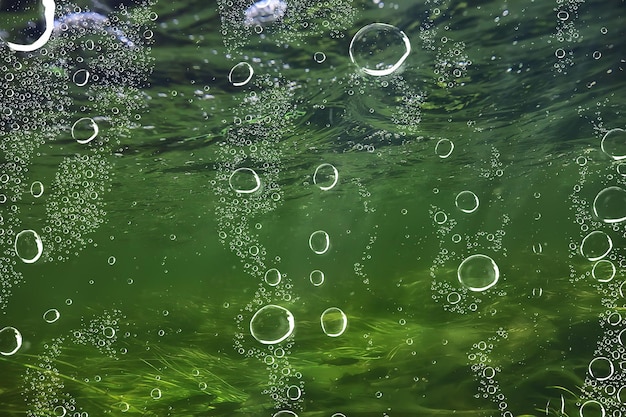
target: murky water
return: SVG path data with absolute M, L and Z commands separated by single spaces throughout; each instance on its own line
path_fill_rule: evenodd
M 13 0 L 0 4 L 0 308 L 0 415 L 56 416 L 137 415 L 158 416 L 255 415 L 278 416 L 402 416 L 427 415 L 621 417 L 626 411 L 626 231 L 625 18 L 624 1 L 555 0 L 518 2 L 283 0 L 156 3 L 152 1 L 84 2 Z

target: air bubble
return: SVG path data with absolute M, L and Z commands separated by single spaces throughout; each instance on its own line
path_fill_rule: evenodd
M 48 323 L 53 323 L 57 321 L 60 317 L 60 312 L 56 309 L 53 308 L 46 311 L 43 315 L 43 319 Z
M 313 176 L 313 180 L 314 184 L 318 186 L 321 190 L 326 191 L 331 189 L 337 184 L 339 177 L 338 170 L 331 164 L 325 163 L 318 166 L 315 171 Z
M 465 287 L 472 291 L 479 292 L 484 291 L 494 286 L 499 281 L 499 268 L 493 259 L 488 256 L 480 254 L 475 254 L 462 261 L 457 270 L 458 281 Z
M 229 184 L 232 190 L 240 194 L 248 194 L 253 193 L 257 191 L 261 188 L 261 181 L 257 173 L 253 169 L 247 168 L 239 168 L 233 172 L 229 178 Z
M 277 286 L 281 281 L 281 274 L 279 270 L 275 268 L 270 268 L 272 269 L 267 270 L 264 276 L 264 280 L 268 285 L 273 286 Z
M 76 140 L 80 144 L 86 144 L 90 142 L 95 138 L 96 138 L 99 132 L 99 128 L 95 121 L 91 118 L 87 117 L 79 118 L 72 126 L 71 131 L 72 138 Z
M 250 331 L 253 337 L 262 344 L 276 344 L 281 342 L 288 338 L 293 332 L 295 325 L 294 318 L 291 312 L 285 308 L 277 305 L 270 304 L 263 307 L 256 312 L 250 321 Z
M 330 242 L 329 236 L 324 230 L 319 230 L 314 232 L 310 235 L 309 242 L 309 246 L 312 251 L 316 254 L 320 255 L 325 253 L 329 250 Z
M 251 65 L 246 62 L 240 62 L 234 66 L 229 72 L 228 79 L 234 87 L 238 87 L 246 85 L 252 78 L 254 71 Z
M 373 23 L 362 28 L 355 34 L 351 41 L 349 49 L 349 54 L 351 61 L 361 69 L 365 74 L 376 76 L 383 76 L 392 74 L 401 66 L 408 56 L 411 50 L 410 42 L 406 34 L 394 26 L 383 23 Z
M 461 192 L 456 196 L 455 200 L 455 204 L 458 209 L 465 213 L 472 213 L 478 209 L 479 205 L 479 200 L 477 196 L 472 191 L 466 190 Z
M 336 307 L 330 307 L 323 312 L 320 317 L 321 326 L 323 331 L 327 336 L 332 337 L 337 337 L 343 334 L 346 330 L 348 321 L 346 316 L 344 312 L 340 309 Z
M 15 327 L 7 326 L 0 330 L 0 355 L 6 356 L 10 356 L 16 353 L 20 348 L 22 344 L 22 335 Z
M 14 247 L 16 255 L 25 263 L 29 264 L 34 263 L 40 258 L 43 252 L 43 244 L 39 235 L 34 230 L 23 230 L 16 235 L 15 240 Z

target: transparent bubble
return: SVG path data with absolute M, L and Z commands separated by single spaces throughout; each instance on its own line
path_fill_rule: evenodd
M 233 172 L 229 178 L 229 184 L 231 188 L 236 192 L 242 194 L 246 194 L 253 193 L 257 191 L 261 188 L 261 181 L 257 173 L 253 169 L 247 168 L 239 168 Z
M 277 286 L 281 281 L 281 274 L 279 270 L 275 268 L 274 268 L 267 270 L 264 276 L 264 279 L 267 284 L 271 286 Z
M 39 181 L 35 181 L 31 184 L 30 191 L 31 195 L 36 198 L 38 198 L 42 196 L 44 192 L 44 188 L 43 184 Z
M 314 232 L 310 235 L 309 242 L 309 246 L 312 251 L 317 254 L 323 254 L 327 252 L 329 248 L 330 242 L 329 236 L 324 230 L 319 230 Z
M 333 337 L 337 337 L 343 334 L 347 327 L 348 322 L 347 317 L 344 312 L 340 309 L 336 307 L 330 307 L 323 312 L 320 317 L 321 326 L 324 333 L 328 336 Z
M 605 233 L 601 231 L 592 231 L 586 236 L 584 238 L 581 244 L 580 249 L 581 254 L 590 261 L 596 261 L 601 259 L 607 255 L 611 250 L 613 246 L 611 238 Z
M 72 79 L 75 84 L 80 87 L 84 86 L 88 83 L 90 75 L 89 71 L 85 69 L 78 69 L 73 75 Z
M 459 293 L 455 292 L 452 292 L 447 295 L 446 299 L 448 303 L 453 304 L 453 305 L 458 303 L 461 299 L 461 295 Z
M 451 155 L 454 149 L 454 143 L 448 139 L 440 139 L 435 146 L 435 152 L 441 159 L 447 158 Z
M 499 279 L 499 268 L 493 259 L 488 256 L 480 254 L 475 254 L 462 261 L 457 270 L 458 281 L 465 287 L 472 291 L 478 292 L 487 290 L 495 285 Z
M 90 142 L 95 138 L 96 138 L 99 132 L 99 128 L 95 121 L 91 118 L 87 117 L 83 117 L 76 121 L 73 125 L 71 129 L 72 138 L 76 140 L 80 144 L 86 144 Z
M 60 317 L 60 312 L 56 309 L 48 309 L 43 315 L 43 319 L 48 323 L 53 323 L 57 321 Z
M 276 344 L 281 342 L 288 338 L 293 332 L 295 325 L 294 318 L 291 312 L 285 308 L 277 305 L 270 304 L 263 307 L 256 312 L 250 321 L 250 331 L 253 337 L 262 344 Z
M 41 256 L 43 252 L 43 244 L 39 235 L 34 230 L 23 230 L 16 235 L 14 247 L 16 255 L 25 263 L 30 264 L 36 262 Z
M 319 270 L 313 270 L 310 274 L 310 282 L 315 286 L 319 286 L 323 284 L 325 279 L 325 276 L 323 272 Z
M 301 390 L 298 386 L 294 385 L 292 385 L 287 388 L 287 396 L 290 400 L 294 401 L 298 400 L 301 396 L 302 395 Z
M 313 180 L 314 184 L 318 186 L 321 190 L 326 191 L 331 189 L 337 184 L 339 177 L 338 171 L 332 164 L 325 163 L 318 166 L 315 171 L 313 176 Z
M 601 143 L 601 150 L 615 160 L 621 160 L 626 158 L 626 130 L 618 128 L 608 131 L 603 137 Z
M 383 23 L 374 23 L 363 27 L 355 34 L 351 41 L 349 49 L 349 54 L 351 61 L 367 74 L 375 76 L 383 76 L 391 74 L 399 68 L 409 55 L 411 48 L 410 42 L 406 34 L 394 26 Z
M 152 399 L 156 400 L 161 398 L 162 394 L 161 390 L 159 388 L 155 388 L 151 390 L 150 395 Z
M 593 202 L 593 214 L 600 220 L 606 223 L 616 223 L 626 220 L 626 190 L 617 186 L 612 186 L 603 189 L 598 193 Z
M 592 276 L 600 282 L 607 282 L 611 281 L 614 277 L 616 273 L 616 267 L 611 261 L 607 260 L 598 260 L 594 265 L 592 271 Z
M 16 353 L 20 348 L 22 344 L 22 334 L 14 327 L 8 326 L 0 329 L 0 355 L 6 356 L 10 356 Z
M 446 223 L 447 219 L 447 215 L 446 213 L 442 211 L 439 211 L 434 214 L 434 221 L 438 224 L 442 224 Z
M 245 85 L 251 80 L 254 73 L 252 66 L 246 62 L 241 62 L 232 67 L 229 73 L 228 79 L 233 86 L 237 87 Z
M 590 375 L 595 379 L 601 381 L 609 379 L 613 375 L 614 371 L 614 366 L 612 362 L 608 358 L 604 357 L 596 357 L 589 363 L 588 370 Z
M 606 412 L 604 406 L 600 402 L 593 400 L 589 400 L 585 402 L 580 406 L 579 413 L 580 417 L 605 417 Z
M 320 51 L 314 53 L 313 58 L 317 63 L 323 63 L 326 59 L 326 55 L 322 52 L 318 52 Z
M 455 204 L 458 209 L 465 213 L 472 213 L 478 209 L 479 205 L 479 200 L 477 196 L 472 191 L 466 190 L 461 192 L 456 196 L 455 200 Z

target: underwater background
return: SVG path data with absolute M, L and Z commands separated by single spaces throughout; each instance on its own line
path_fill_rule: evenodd
M 86 1 L 0 1 L 0 416 L 382 416 L 541 416 L 620 417 L 626 413 L 626 76 L 626 5 L 623 0 L 419 1 L 350 0 Z

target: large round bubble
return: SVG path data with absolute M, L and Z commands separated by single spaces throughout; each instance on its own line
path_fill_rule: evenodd
M 480 254 L 475 254 L 462 261 L 458 268 L 457 273 L 459 282 L 465 287 L 472 291 L 481 292 L 493 287 L 499 281 L 499 268 L 493 259 L 488 256 Z
M 355 34 L 350 44 L 349 53 L 351 61 L 367 74 L 375 76 L 383 76 L 391 74 L 399 68 L 409 55 L 411 48 L 410 42 L 406 34 L 394 26 L 382 23 L 374 23 L 363 27 Z
M 294 317 L 290 311 L 283 307 L 271 304 L 263 307 L 255 313 L 250 322 L 250 331 L 253 337 L 262 344 L 276 344 L 281 342 L 288 338 L 293 332 L 295 325 Z
M 322 329 L 324 333 L 328 336 L 333 337 L 337 337 L 343 334 L 346 330 L 348 321 L 346 316 L 344 312 L 340 309 L 336 307 L 332 307 L 327 309 L 321 314 L 320 319 Z
M 14 247 L 16 255 L 25 263 L 34 263 L 40 258 L 43 252 L 43 243 L 39 235 L 34 230 L 23 230 L 16 235 Z
M 598 193 L 593 202 L 593 213 L 598 219 L 606 223 L 616 223 L 626 220 L 626 190 L 620 187 L 612 186 L 603 189 Z

